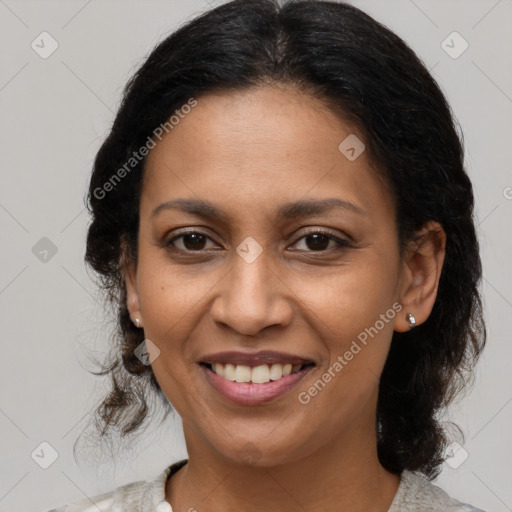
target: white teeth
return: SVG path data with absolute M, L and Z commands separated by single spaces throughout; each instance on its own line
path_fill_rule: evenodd
M 273 364 L 270 368 L 270 379 L 272 380 L 276 380 L 280 379 L 283 375 L 282 370 L 282 365 L 280 364 Z
M 224 373 L 223 377 L 228 380 L 231 381 L 235 381 L 235 366 L 232 364 L 226 364 L 224 368 Z
M 235 365 L 228 363 L 224 365 L 220 363 L 212 363 L 212 369 L 215 373 L 229 381 L 235 381 L 241 383 L 246 383 L 251 382 L 257 384 L 262 384 L 271 381 L 275 381 L 281 378 L 297 372 L 302 368 L 302 365 L 283 364 L 273 364 L 270 366 L 266 364 L 258 366 L 252 368 L 245 365 Z
M 253 368 L 251 374 L 251 381 L 254 383 L 265 383 L 270 381 L 270 373 L 269 369 L 267 365 L 262 365 Z
M 216 373 L 221 376 L 224 377 L 224 370 L 222 364 L 218 363 L 214 363 L 213 367 L 215 372 Z
M 235 381 L 239 383 L 248 382 L 252 381 L 251 380 L 251 368 L 248 366 L 240 365 L 236 365 L 235 372 Z

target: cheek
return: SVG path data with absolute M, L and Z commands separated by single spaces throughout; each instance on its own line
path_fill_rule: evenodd
M 185 278 L 176 266 L 162 260 L 161 256 L 148 253 L 141 254 L 139 270 L 139 292 L 141 312 L 144 320 L 144 330 L 145 336 L 154 342 L 158 347 L 163 357 L 157 359 L 153 365 L 156 374 L 163 366 L 165 370 L 182 365 L 183 359 L 182 351 L 186 348 L 185 340 L 192 327 L 194 314 L 201 300 L 201 290 L 189 275 Z
M 213 277 L 210 272 L 194 269 L 192 265 L 178 264 L 172 262 L 165 250 L 146 246 L 141 246 L 138 272 L 141 309 L 146 325 L 159 334 L 161 340 L 162 331 L 172 333 L 174 329 L 181 329 L 180 324 L 187 323 L 187 319 L 194 314 L 195 308 L 199 307 L 206 290 L 211 286 L 210 281 Z
M 355 320 L 349 316 L 349 311 L 340 314 L 340 319 L 336 327 L 340 335 L 323 338 L 329 354 L 329 361 L 321 367 L 312 381 L 308 382 L 308 386 L 299 388 L 297 392 L 297 400 L 307 413 L 309 423 L 312 417 L 322 418 L 321 425 L 318 429 L 324 437 L 334 436 L 345 426 L 355 420 L 367 428 L 375 412 L 380 376 L 388 354 L 393 331 L 393 319 L 396 313 L 394 308 L 382 309 L 384 317 L 378 316 L 369 323 L 362 315 L 358 320 L 360 325 L 356 326 Z
M 389 254 L 385 257 L 371 252 L 367 258 L 361 258 L 361 262 L 341 268 L 323 281 L 316 279 L 314 286 L 303 280 L 299 287 L 301 295 L 307 305 L 308 317 L 315 320 L 313 328 L 325 346 L 329 359 L 324 364 L 317 378 L 323 379 L 315 389 L 305 390 L 309 397 L 318 396 L 318 405 L 328 406 L 330 399 L 345 407 L 355 407 L 375 390 L 387 357 L 394 328 L 394 320 L 401 307 L 396 300 L 396 285 L 398 272 L 398 259 L 393 260 Z M 394 267 L 392 261 L 397 263 Z M 326 384 L 324 389 L 322 382 Z
M 204 283 L 205 278 L 194 277 L 188 272 L 184 275 L 183 270 L 163 260 L 160 254 L 152 254 L 150 258 L 148 253 L 138 261 L 144 262 L 139 268 L 139 287 L 142 313 L 144 320 L 144 335 L 159 347 L 160 354 L 152 363 L 153 372 L 164 394 L 182 418 L 187 418 L 197 405 L 191 396 L 190 367 L 192 358 L 189 352 L 190 348 L 187 342 L 198 321 L 197 316 L 205 290 L 198 286 L 199 282 Z
M 191 370 L 195 370 L 194 344 L 190 342 L 191 336 L 208 336 L 204 331 L 199 332 L 201 321 L 207 311 L 209 296 L 208 291 L 214 290 L 225 273 L 205 268 L 200 269 L 196 266 L 172 263 L 165 251 L 146 246 L 141 248 L 138 273 L 141 311 L 144 319 L 144 335 L 155 343 L 160 351 L 160 356 L 152 363 L 153 371 L 165 394 L 181 414 L 186 414 L 186 407 L 182 410 L 182 404 L 190 391 Z
M 368 251 L 366 254 L 360 253 L 347 263 L 322 275 L 318 274 L 314 276 L 290 276 L 290 283 L 293 283 L 293 290 L 305 306 L 303 314 L 316 319 L 317 326 L 321 327 L 321 331 L 333 346 L 340 344 L 339 350 L 342 350 L 347 341 L 355 338 L 366 329 L 374 325 L 377 320 L 391 308 L 396 298 L 398 264 L 393 265 L 391 255 L 383 255 Z

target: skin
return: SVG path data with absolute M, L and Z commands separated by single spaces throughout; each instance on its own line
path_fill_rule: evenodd
M 290 86 L 267 85 L 240 92 L 201 96 L 196 107 L 148 154 L 140 206 L 139 257 L 137 264 L 125 263 L 127 302 L 132 319 L 141 318 L 144 333 L 161 351 L 151 365 L 162 390 L 182 418 L 189 463 L 166 482 L 166 497 L 175 511 L 293 511 L 316 510 L 387 511 L 399 486 L 399 477 L 383 468 L 378 459 L 375 427 L 379 377 L 388 354 L 393 331 L 408 331 L 407 311 L 414 314 L 419 325 L 428 318 L 434 303 L 444 257 L 445 235 L 438 223 L 425 225 L 421 244 L 410 244 L 402 258 L 399 251 L 394 199 L 364 153 L 351 162 L 337 148 L 349 134 L 364 137 L 313 97 Z M 256 406 L 243 406 L 225 400 L 207 381 L 197 363 L 207 353 L 243 349 L 274 350 L 305 356 L 317 364 L 292 391 L 272 402 Z M 353 341 L 398 302 L 403 307 L 324 388 L 305 405 L 298 401 L 298 393 L 311 387 L 350 347 Z M 355 204 L 362 214 L 343 207 L 304 217 L 280 220 L 275 212 L 285 202 L 333 197 Z M 168 208 L 152 218 L 151 213 L 159 204 L 178 198 L 209 200 L 230 217 L 224 221 L 207 219 Z M 263 249 L 256 261 L 248 263 L 235 250 L 250 235 Z M 310 235 L 321 227 L 351 245 L 344 247 L 326 239 L 320 251 Z M 171 237 L 181 234 L 184 227 L 207 236 L 199 243 L 184 236 L 165 246 Z

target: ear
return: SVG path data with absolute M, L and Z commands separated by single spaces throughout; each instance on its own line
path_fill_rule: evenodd
M 140 307 L 139 297 L 137 283 L 137 277 L 136 266 L 129 254 L 129 253 L 125 239 L 121 244 L 121 261 L 120 268 L 125 282 L 127 307 L 132 321 L 137 327 L 143 327 L 143 319 Z M 137 319 L 139 319 L 139 323 L 137 324 Z
M 438 222 L 430 221 L 418 232 L 414 240 L 410 242 L 405 252 L 402 270 L 400 290 L 400 302 L 404 308 L 396 318 L 394 329 L 398 332 L 404 332 L 410 329 L 409 322 L 407 318 L 408 313 L 413 314 L 416 320 L 416 325 L 419 325 L 427 320 L 433 308 L 437 294 L 440 278 L 445 256 L 446 240 L 446 233 Z

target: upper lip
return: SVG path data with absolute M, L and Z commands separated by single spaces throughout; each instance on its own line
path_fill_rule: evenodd
M 215 363 L 252 366 L 250 367 L 266 364 L 283 364 L 302 365 L 315 362 L 313 360 L 295 355 L 274 351 L 262 351 L 249 353 L 237 351 L 226 351 L 207 355 L 201 358 L 199 362 L 206 363 Z

